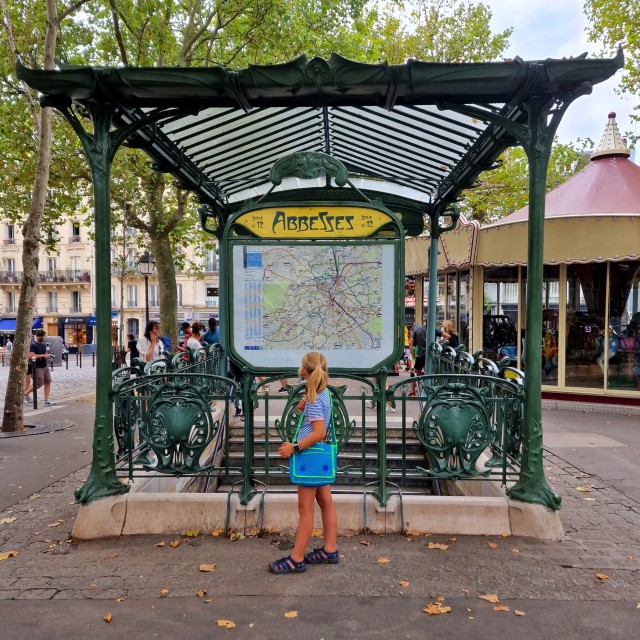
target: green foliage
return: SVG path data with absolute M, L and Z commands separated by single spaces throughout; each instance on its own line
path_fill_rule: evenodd
M 494 222 L 527 205 L 529 198 L 529 168 L 526 155 L 522 147 L 513 147 L 506 150 L 497 161 L 497 168 L 481 174 L 474 188 L 467 190 L 463 193 L 461 205 L 467 219 L 475 219 L 484 223 Z M 559 144 L 556 139 L 552 148 L 547 177 L 547 192 L 560 185 L 585 166 L 586 156 L 579 148 L 593 148 L 593 142 L 589 140 L 578 140 L 577 143 Z
M 625 55 L 625 67 L 620 83 L 621 92 L 629 93 L 640 99 L 640 3 L 636 0 L 586 0 L 584 7 L 585 12 L 590 24 L 588 30 L 590 41 L 603 44 L 602 54 L 613 55 L 621 44 Z M 640 120 L 640 103 L 635 106 L 636 114 L 632 115 L 633 119 Z

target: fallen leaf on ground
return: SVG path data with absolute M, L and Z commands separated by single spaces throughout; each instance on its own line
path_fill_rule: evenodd
M 125 600 L 124 596 L 116 599 L 116 602 L 124 602 Z
M 118 557 L 118 553 L 114 553 L 107 556 L 110 558 L 114 558 Z M 71 541 L 66 541 L 69 542 Z
M 103 618 L 105 622 L 110 623 L 112 622 L 112 617 L 111 613 L 107 613 Z
M 60 519 L 55 522 L 47 525 L 48 528 L 51 528 L 56 527 L 67 522 L 63 519 Z
M 294 618 L 298 617 L 298 611 L 296 610 L 292 610 L 294 611 L 289 611 L 284 614 L 285 618 Z
M 451 607 L 447 606 L 442 606 L 441 602 L 437 602 L 435 603 L 431 603 L 425 608 L 421 610 L 430 615 L 437 615 L 451 612 Z
M 211 535 L 215 537 L 218 537 L 224 533 L 224 529 L 220 527 L 218 527 L 211 532 Z
M 253 528 L 249 531 L 248 536 L 252 537 L 256 537 L 260 535 L 260 530 L 256 527 L 257 528 Z
M 207 593 L 208 592 L 204 589 L 199 589 L 196 593 L 197 597 L 201 597 L 200 598 L 204 597 Z
M 498 545 L 495 543 L 493 543 L 489 542 L 488 545 L 489 548 L 493 549 L 497 549 Z
M 169 590 L 165 588 L 163 589 L 161 589 L 160 593 L 161 597 L 164 597 L 168 596 L 169 592 Z
M 514 612 L 516 616 L 524 616 L 526 615 L 525 612 L 515 609 Z
M 608 575 L 599 573 L 597 573 L 595 574 L 598 579 L 603 581 L 608 579 Z
M 498 604 L 498 605 L 494 607 L 494 611 L 508 611 L 510 610 L 509 606 L 501 604 Z
M 385 564 L 390 562 L 390 559 L 389 559 L 385 557 L 379 557 L 377 561 L 381 564 Z
M 0 520 L 0 524 L 8 524 L 14 522 L 18 518 L 14 517 L 9 517 L 11 518 L 1 518 Z
M 408 530 L 407 532 L 406 530 L 406 535 L 410 536 L 417 537 L 421 535 L 421 532 L 420 532 L 416 530 Z
M 229 535 L 229 539 L 231 542 L 241 540 L 245 538 L 245 535 L 242 533 L 232 533 Z
M 411 584 L 407 581 L 399 581 L 399 583 L 398 584 L 403 587 L 409 587 L 410 585 Z
M 205 603 L 210 603 L 212 602 L 212 598 L 207 598 L 209 599 L 205 599 Z
M 448 539 L 450 543 L 455 543 L 457 542 L 457 538 L 453 537 Z
M 634 556 L 633 555 L 629 555 L 628 554 L 627 559 L 632 560 L 634 559 Z
M 509 533 L 503 533 L 498 537 L 505 538 L 510 537 L 511 534 Z
M 371 546 L 372 543 L 369 541 L 365 540 L 361 540 L 360 543 L 361 545 L 370 546 Z
M 198 529 L 193 529 L 195 530 L 190 530 L 185 533 L 185 536 L 190 537 L 196 538 L 200 534 L 200 530 Z
M 512 553 L 517 554 L 519 553 L 519 550 L 517 548 L 513 548 L 512 551 Z
M 255 623 L 250 623 L 249 626 L 249 628 L 253 629 L 251 628 L 253 628 Z
M 589 487 L 582 486 L 578 486 L 577 488 L 576 486 L 577 491 L 582 492 L 592 492 L 592 489 Z
M 315 538 L 319 538 L 323 536 L 323 529 L 319 528 L 314 528 L 312 531 L 311 536 Z
M 216 622 L 217 626 L 224 627 L 228 629 L 230 629 L 235 628 L 236 625 L 233 621 L 221 619 L 218 619 Z
M 449 545 L 439 543 L 435 543 L 429 542 L 427 546 L 428 546 L 429 549 L 433 549 L 446 550 L 449 548 Z
M 199 569 L 202 572 L 213 572 L 215 569 L 216 565 L 214 564 L 200 564 Z
M 173 548 L 177 548 L 180 544 L 180 540 L 175 540 L 170 542 L 170 546 Z
M 155 544 L 155 547 L 161 548 L 165 546 L 165 542 L 160 542 Z
M 497 595 L 498 594 L 486 594 L 484 595 L 479 595 L 477 598 L 482 599 L 495 604 L 499 603 L 499 599 Z
M 14 550 L 10 550 L 12 551 L 4 552 L 0 553 L 0 561 L 3 561 L 11 557 L 15 557 L 18 555 L 18 551 Z

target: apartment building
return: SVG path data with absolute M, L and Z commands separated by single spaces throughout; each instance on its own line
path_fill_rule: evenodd
M 93 342 L 97 331 L 95 313 L 95 274 L 94 247 L 87 227 L 78 220 L 70 220 L 57 226 L 55 230 L 58 240 L 55 253 L 41 249 L 38 279 L 38 290 L 34 308 L 33 329 L 44 328 L 48 335 L 58 335 L 62 337 L 72 353 Z M 112 325 L 110 329 L 114 345 L 126 342 L 126 333 L 133 333 L 137 338 L 144 329 L 147 311 L 147 292 L 150 318 L 159 318 L 159 295 L 157 278 L 152 267 L 146 281 L 139 268 L 140 251 L 131 246 L 126 247 L 126 261 L 117 260 L 118 238 L 114 235 L 113 241 L 111 287 Z M 0 225 L 0 346 L 15 332 L 17 308 L 22 277 L 22 237 L 19 227 L 5 220 Z M 207 252 L 197 276 L 176 271 L 178 302 L 176 323 L 195 320 L 206 321 L 211 315 L 218 316 L 218 261 L 217 252 L 213 249 Z M 136 238 L 130 233 L 128 237 L 129 245 Z M 188 248 L 188 253 L 195 254 L 192 248 Z

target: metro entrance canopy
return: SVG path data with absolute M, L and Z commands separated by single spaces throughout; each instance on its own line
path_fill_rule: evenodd
M 545 181 L 552 140 L 559 122 L 573 100 L 591 92 L 592 86 L 611 77 L 624 64 L 621 50 L 614 59 L 577 58 L 459 64 L 412 61 L 400 65 L 356 63 L 334 54 L 328 59 L 300 57 L 292 62 L 233 70 L 225 68 L 98 68 L 61 65 L 57 71 L 32 70 L 18 63 L 17 76 L 43 95 L 41 104 L 57 108 L 67 118 L 81 140 L 92 170 L 95 198 L 97 326 L 110 327 L 110 174 L 112 159 L 122 143 L 145 150 L 157 170 L 172 174 L 183 188 L 191 190 L 201 202 L 204 226 L 221 230 L 232 215 L 271 188 L 269 169 L 279 159 L 294 152 L 323 152 L 345 165 L 350 182 L 368 198 L 377 199 L 399 216 L 407 236 L 423 232 L 425 215 L 430 218 L 432 239 L 440 233 L 439 219 L 482 172 L 493 167 L 500 153 L 509 146 L 522 145 L 530 162 L 528 278 L 526 326 L 531 335 L 542 335 L 541 292 Z M 97 398 L 93 464 L 89 479 L 77 497 L 82 502 L 127 491 L 113 472 L 112 408 L 110 400 L 110 332 L 98 333 Z M 530 358 L 525 383 L 522 476 L 510 492 L 510 496 L 553 506 L 555 500 L 543 474 L 540 384 L 540 358 Z M 340 201 L 344 193 L 327 177 L 301 190 L 298 179 L 312 176 L 297 174 L 283 181 L 277 194 L 278 202 Z M 85 128 L 81 118 L 88 113 L 93 121 L 92 132 Z M 435 329 L 431 318 L 428 331 Z

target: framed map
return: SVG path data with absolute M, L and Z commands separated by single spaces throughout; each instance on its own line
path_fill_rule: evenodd
M 251 366 L 261 369 L 280 368 L 297 368 L 304 353 L 313 350 L 321 351 L 327 358 L 331 369 L 343 369 L 351 371 L 370 371 L 391 357 L 397 349 L 396 322 L 398 291 L 397 287 L 396 242 L 379 240 L 364 242 L 332 242 L 258 243 L 234 244 L 232 248 L 232 286 L 233 326 L 230 333 L 232 351 Z

